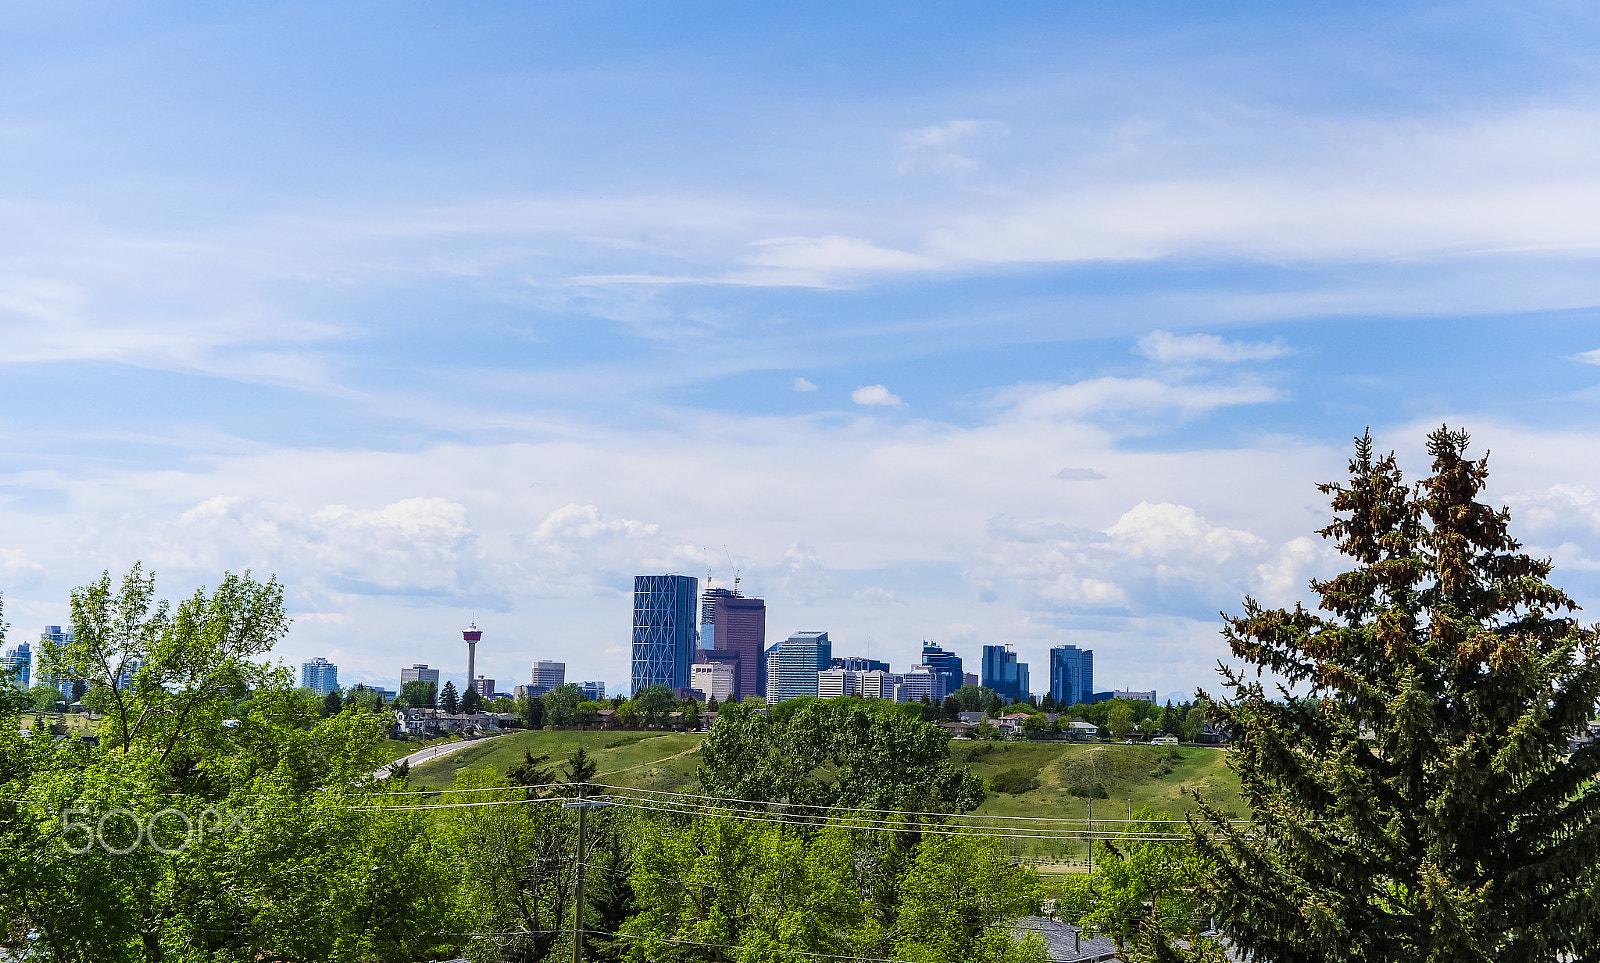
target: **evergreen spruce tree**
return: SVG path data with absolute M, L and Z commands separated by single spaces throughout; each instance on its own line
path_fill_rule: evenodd
M 459 710 L 459 698 L 452 681 L 446 681 L 440 693 L 439 700 L 439 706 L 446 714 L 456 714 Z
M 1264 609 L 1249 597 L 1224 630 L 1234 653 L 1258 672 L 1223 670 L 1232 698 L 1214 704 L 1211 715 L 1233 735 L 1231 754 L 1255 821 L 1251 827 L 1232 826 L 1214 809 L 1197 828 L 1197 842 L 1214 866 L 1202 882 L 1218 926 L 1236 946 L 1272 963 L 1331 963 L 1600 960 L 1595 867 L 1600 851 L 1600 743 L 1568 753 L 1570 736 L 1582 730 L 1600 698 L 1600 664 L 1595 630 L 1578 625 L 1573 601 L 1546 580 L 1551 563 L 1524 555 L 1508 532 L 1509 514 L 1476 501 L 1487 477 L 1487 458 L 1469 460 L 1467 433 L 1440 428 L 1427 438 L 1434 473 L 1412 489 L 1405 484 L 1393 454 L 1374 459 L 1370 434 L 1357 440 L 1348 483 L 1318 486 L 1331 500 L 1336 520 L 1321 532 L 1358 566 L 1328 581 L 1312 581 L 1321 611 Z M 1289 681 L 1273 698 L 1261 682 L 1262 669 Z

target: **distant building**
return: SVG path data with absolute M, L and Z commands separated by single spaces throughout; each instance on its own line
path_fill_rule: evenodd
M 658 684 L 677 689 L 686 689 L 697 646 L 696 603 L 698 580 L 693 577 L 677 575 L 645 575 L 635 577 L 632 640 L 631 692 L 636 693 L 647 686 Z
M 320 695 L 339 689 L 337 678 L 337 666 L 321 656 L 302 663 L 301 678 L 301 687 L 310 689 Z
M 699 626 L 698 649 L 709 650 L 717 648 L 715 626 L 715 604 L 718 599 L 737 597 L 735 592 L 730 589 L 709 586 L 709 572 L 708 575 L 708 584 L 701 596 Z
M 920 664 L 944 676 L 946 692 L 954 692 L 964 684 L 962 660 L 958 655 L 944 650 L 936 644 L 924 641 L 921 656 Z
M 898 687 L 904 681 L 902 676 L 882 670 L 868 670 L 858 674 L 856 683 L 857 689 L 856 694 L 864 698 L 896 700 Z
M 1111 690 L 1110 699 L 1142 701 L 1154 704 L 1157 700 L 1156 690 L 1144 691 Z
M 723 663 L 733 668 L 735 673 L 735 701 L 751 696 L 764 696 L 764 674 L 761 666 L 765 644 L 765 604 L 763 599 L 743 597 L 728 589 L 712 588 L 702 594 L 700 637 L 695 661 L 701 663 Z
M 1077 704 L 1090 704 L 1095 701 L 1093 682 L 1093 650 L 1081 649 L 1074 645 L 1060 645 L 1050 649 L 1050 694 L 1057 703 L 1066 706 Z
M 485 700 L 492 699 L 494 696 L 497 680 L 484 677 L 480 675 L 477 679 L 473 680 L 471 684 L 473 689 Z
M 896 699 L 900 702 L 921 702 L 925 695 L 931 702 L 941 702 L 949 692 L 947 675 L 928 665 L 917 665 L 909 672 L 903 674 L 896 691 Z
M 31 648 L 28 643 L 24 642 L 6 650 L 0 657 L 0 668 L 9 674 L 11 683 L 16 687 L 25 690 L 31 687 L 31 671 L 32 657 Z
M 737 679 L 734 666 L 724 663 L 698 663 L 691 667 L 691 688 L 700 692 L 705 699 L 715 699 L 719 702 L 726 702 L 734 697 Z
M 31 678 L 31 685 L 50 685 L 58 689 L 66 699 L 71 700 L 74 680 L 66 676 L 53 676 L 47 677 L 41 672 L 37 678 Z M 74 639 L 72 631 L 64 631 L 60 625 L 48 625 L 40 635 L 41 651 L 44 643 L 53 643 L 58 646 L 70 644 Z M 118 688 L 126 688 L 125 680 Z
M 984 645 L 982 652 L 982 685 L 992 690 L 1004 700 L 1011 702 L 1027 701 L 1030 693 L 1028 664 L 1018 661 L 1015 653 L 1010 645 Z
M 431 682 L 438 690 L 439 684 L 440 670 L 430 668 L 425 664 L 416 664 L 409 668 L 401 669 L 401 682 L 402 688 L 406 682 L 416 681 Z
M 859 695 L 859 674 L 853 671 L 841 668 L 828 668 L 817 672 L 817 697 L 825 699 Z
M 978 674 L 972 673 L 963 673 L 963 686 L 967 686 L 976 687 L 980 686 L 980 678 Z
M 837 669 L 843 669 L 858 673 L 862 672 L 875 671 L 889 672 L 891 668 L 888 662 L 859 657 L 836 657 L 831 660 L 831 667 Z
M 797 632 L 771 650 L 768 660 L 768 674 L 766 700 L 769 705 L 795 698 L 817 695 L 818 673 L 831 667 L 831 643 L 826 632 Z
M 577 685 L 585 701 L 597 702 L 606 700 L 605 683 L 598 681 L 586 681 Z
M 526 687 L 528 695 L 535 698 L 565 684 L 566 663 L 546 660 L 540 660 L 532 664 L 531 686 Z

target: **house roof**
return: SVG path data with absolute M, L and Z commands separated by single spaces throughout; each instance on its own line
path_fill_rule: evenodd
M 1116 951 L 1115 943 L 1109 938 L 1102 936 L 1079 936 L 1080 928 L 1064 922 L 1043 917 L 1022 917 L 1012 928 L 1013 935 L 1020 936 L 1030 932 L 1040 933 L 1045 938 L 1048 958 L 1054 963 L 1096 963 L 1115 959 Z

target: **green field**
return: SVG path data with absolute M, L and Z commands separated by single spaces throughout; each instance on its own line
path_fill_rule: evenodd
M 1225 764 L 1223 752 L 1211 748 L 1097 744 L 960 741 L 951 743 L 952 758 L 996 787 L 974 815 L 1085 818 L 1090 810 L 1084 794 L 1103 787 L 1106 797 L 1092 800 L 1097 834 L 1115 834 L 1130 811 L 1148 807 L 1180 817 L 1194 807 L 1191 789 L 1233 816 L 1244 816 L 1237 777 Z M 522 760 L 524 751 L 547 755 L 557 765 L 582 745 L 601 767 L 595 783 L 668 791 L 696 792 L 701 734 L 621 732 L 538 731 L 516 733 L 482 743 L 412 769 L 412 782 L 420 787 L 447 788 L 461 771 L 493 767 L 499 774 Z M 1086 864 L 1085 824 L 1057 828 L 1059 837 L 1016 839 L 1005 842 L 1012 855 L 1051 875 L 1082 871 Z M 1031 825 L 997 820 L 993 829 Z
M 594 782 L 637 788 L 695 792 L 695 771 L 699 763 L 697 750 L 703 734 L 687 733 L 561 731 L 512 733 L 459 751 L 438 760 L 419 765 L 411 771 L 411 781 L 420 787 L 447 788 L 461 771 L 491 767 L 503 775 L 507 768 L 521 762 L 525 751 L 537 756 L 548 754 L 551 764 L 563 763 L 581 745 L 600 768 Z

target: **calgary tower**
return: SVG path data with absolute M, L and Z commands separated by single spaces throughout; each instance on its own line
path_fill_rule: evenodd
M 482 631 L 477 628 L 474 620 L 467 629 L 463 630 L 463 638 L 468 647 L 468 663 L 467 684 L 468 688 L 472 687 L 476 678 L 475 671 L 475 646 L 481 639 Z

